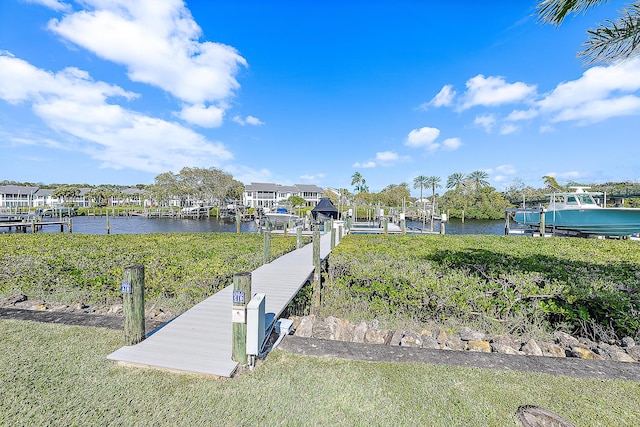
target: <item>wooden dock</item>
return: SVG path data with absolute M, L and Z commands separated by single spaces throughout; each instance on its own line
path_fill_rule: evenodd
M 108 356 L 109 359 L 130 365 L 151 367 L 180 372 L 186 372 L 231 378 L 239 363 L 232 361 L 232 329 L 231 314 L 233 285 L 230 285 L 192 308 L 157 330 L 148 335 L 147 339 L 136 345 L 123 347 Z M 252 272 L 252 293 L 266 293 L 266 305 L 265 310 L 267 317 L 276 320 L 299 290 L 313 276 L 313 243 L 284 255 L 260 267 Z M 320 255 L 323 260 L 331 252 L 331 234 L 327 233 L 321 236 Z M 336 244 L 340 241 L 336 234 Z

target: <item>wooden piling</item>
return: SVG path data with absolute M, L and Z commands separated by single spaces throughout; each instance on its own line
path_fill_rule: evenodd
M 313 298 L 313 309 L 317 311 L 320 306 L 320 291 L 321 270 L 320 247 L 320 233 L 318 228 L 316 225 L 313 232 L 313 263 L 314 267 Z
M 271 232 L 269 228 L 267 227 L 264 232 L 264 245 L 263 264 L 266 264 L 270 262 L 271 256 Z
M 251 298 L 252 291 L 251 276 L 251 272 L 242 272 L 234 275 L 233 280 L 232 323 L 232 360 L 242 364 L 247 364 L 246 343 L 247 326 L 246 323 L 246 306 Z
M 134 345 L 145 339 L 145 319 L 144 296 L 144 266 L 140 265 L 133 265 L 124 269 L 123 282 L 121 282 L 121 289 L 123 296 L 124 330 L 124 337 L 125 345 Z
M 331 228 L 330 245 L 331 250 L 333 250 L 335 248 L 336 244 L 336 230 L 333 228 Z
M 240 233 L 241 227 L 241 215 L 239 211 L 240 210 L 236 210 L 236 233 Z
M 107 209 L 106 214 L 106 222 L 107 230 L 107 234 L 110 234 L 110 226 L 109 213 Z
M 296 228 L 296 248 L 299 249 L 302 247 L 302 227 L 300 226 Z
M 544 237 L 546 228 L 545 221 L 545 217 L 544 212 L 541 208 L 539 216 L 540 220 L 539 222 L 540 226 L 540 236 L 543 237 Z

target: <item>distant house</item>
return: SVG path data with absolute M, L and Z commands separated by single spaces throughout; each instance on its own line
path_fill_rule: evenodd
M 37 187 L 20 186 L 12 185 L 8 185 L 6 186 L 0 186 L 0 207 L 3 208 L 26 207 L 31 207 L 34 196 L 39 188 Z
M 252 183 L 245 186 L 245 190 L 243 194 L 243 205 L 254 208 L 265 207 L 274 207 L 279 203 L 287 200 L 292 196 L 297 196 L 302 198 L 306 201 L 306 206 L 316 206 L 322 195 L 323 189 L 315 185 L 296 184 L 289 186 L 271 183 Z

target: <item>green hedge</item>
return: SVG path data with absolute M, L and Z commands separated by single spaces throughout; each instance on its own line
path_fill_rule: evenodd
M 483 321 L 507 332 L 526 332 L 537 326 L 546 330 L 563 329 L 591 337 L 603 339 L 612 336 L 640 336 L 640 243 L 633 241 L 563 238 L 541 238 L 477 235 L 413 236 L 351 235 L 341 242 L 329 259 L 328 282 L 325 286 L 325 299 L 337 316 L 352 311 L 356 306 L 363 317 L 407 318 L 423 322 L 453 319 L 463 322 Z
M 211 233 L 164 233 L 136 235 L 96 235 L 40 233 L 36 234 L 0 234 L 0 296 L 7 296 L 20 292 L 32 299 L 41 299 L 50 302 L 101 304 L 110 304 L 121 300 L 119 285 L 123 275 L 123 268 L 135 264 L 145 265 L 145 291 L 148 302 L 181 311 L 231 283 L 233 274 L 242 271 L 251 271 L 262 264 L 264 246 L 263 237 L 257 234 Z M 273 258 L 295 248 L 295 237 L 272 238 L 271 248 Z

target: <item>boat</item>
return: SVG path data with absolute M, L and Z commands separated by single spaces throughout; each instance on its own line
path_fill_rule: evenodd
M 569 187 L 575 192 L 561 192 L 550 194 L 550 203 L 546 208 L 542 207 L 538 210 L 526 209 L 514 209 L 513 220 L 518 223 L 529 226 L 542 227 L 540 223 L 542 214 L 545 228 L 550 228 L 571 234 L 601 236 L 616 236 L 620 237 L 629 236 L 640 233 L 640 208 L 606 207 L 600 206 L 593 197 L 604 193 L 585 191 L 591 187 Z
M 277 206 L 274 210 L 264 207 L 261 212 L 261 216 L 265 224 L 267 220 L 271 226 L 275 228 L 282 225 L 287 224 L 288 227 L 292 227 L 298 225 L 302 220 L 299 216 L 291 212 L 287 207 L 283 206 Z

